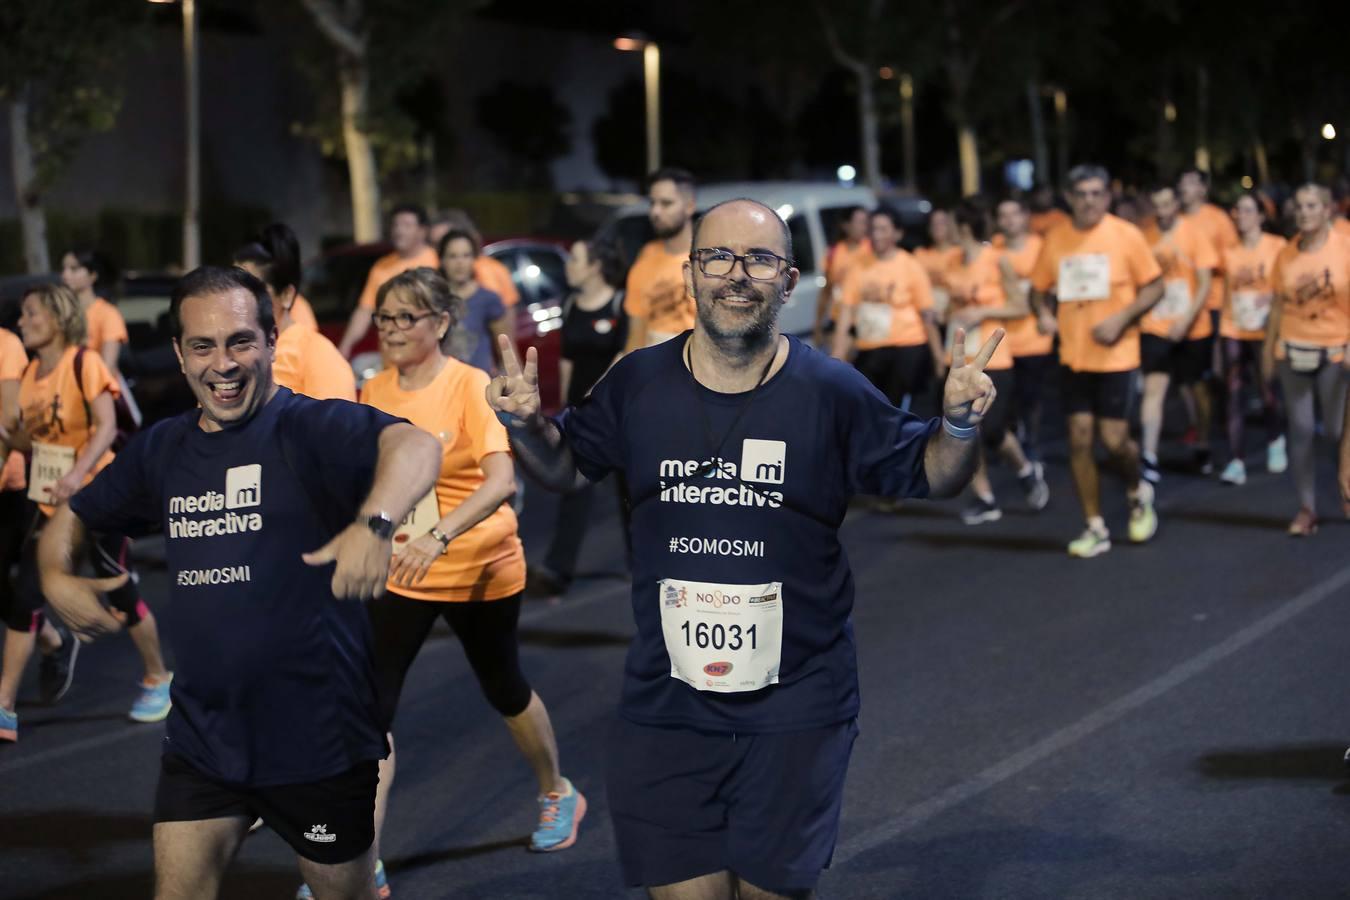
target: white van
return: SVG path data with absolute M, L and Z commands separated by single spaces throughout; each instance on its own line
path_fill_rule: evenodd
M 828 248 L 838 237 L 839 220 L 854 206 L 872 209 L 877 203 L 876 195 L 870 188 L 840 185 L 836 182 L 737 182 L 708 184 L 697 187 L 697 208 L 700 213 L 723 201 L 739 198 L 754 199 L 776 210 L 790 228 L 796 265 L 802 273 L 800 283 L 782 312 L 779 323 L 782 332 L 808 336 L 813 327 L 818 294 L 825 283 L 824 265 Z M 630 264 L 642 246 L 653 237 L 647 217 L 648 205 L 644 202 L 620 208 L 600 233 L 617 241 Z

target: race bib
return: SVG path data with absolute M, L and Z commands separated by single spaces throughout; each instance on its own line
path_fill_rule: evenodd
M 856 327 L 858 341 L 881 342 L 890 338 L 893 313 L 893 307 L 887 303 L 871 303 L 865 302 L 859 305 L 858 318 Z
M 441 515 L 435 488 L 423 496 L 403 520 L 395 532 L 393 538 L 393 552 L 397 554 L 412 541 L 426 534 L 439 522 Z
M 1107 254 L 1079 254 L 1066 257 L 1060 261 L 1056 293 L 1059 301 L 1099 301 L 1108 299 L 1110 295 L 1110 262 Z
M 1171 320 L 1183 317 L 1190 310 L 1192 301 L 1189 283 L 1185 280 L 1173 279 L 1165 282 L 1163 297 L 1153 309 L 1153 313 L 1156 318 L 1164 320 Z
M 1264 331 L 1272 303 L 1272 296 L 1269 292 L 1239 291 L 1232 294 L 1232 315 L 1237 328 L 1244 331 Z
M 779 682 L 784 606 L 781 582 L 752 585 L 715 584 L 664 579 L 658 585 L 663 634 L 671 665 L 671 676 L 699 690 L 723 693 L 751 692 Z
M 75 448 L 34 442 L 32 446 L 32 458 L 29 477 L 28 498 L 39 503 L 51 503 L 51 488 L 62 478 L 73 470 L 76 458 Z

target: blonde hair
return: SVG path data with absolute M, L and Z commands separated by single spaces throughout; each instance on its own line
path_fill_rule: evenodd
M 404 272 L 385 282 L 379 289 L 376 296 L 376 310 L 380 309 L 389 295 L 397 293 L 413 306 L 439 315 L 444 314 L 449 317 L 449 326 L 445 335 L 440 342 L 440 350 L 448 355 L 466 362 L 473 348 L 468 346 L 463 330 L 457 327 L 465 316 L 465 302 L 451 291 L 449 283 L 441 273 L 431 267 L 419 267 Z
M 84 313 L 77 295 L 63 285 L 46 284 L 36 286 L 25 292 L 24 297 L 36 297 L 41 305 L 52 315 L 67 346 L 78 346 L 84 343 L 87 333 L 87 326 Z

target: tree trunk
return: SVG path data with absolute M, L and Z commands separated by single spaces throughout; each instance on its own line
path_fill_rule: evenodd
M 958 125 L 958 149 L 961 177 L 961 189 L 963 198 L 980 193 L 980 167 L 976 133 L 973 125 L 968 121 L 961 121 Z
M 1262 139 L 1258 136 L 1253 138 L 1252 151 L 1254 162 L 1257 172 L 1257 183 L 1263 188 L 1269 185 L 1270 177 L 1269 164 L 1265 145 Z
M 1034 182 L 1050 184 L 1054 181 L 1050 166 L 1050 156 L 1046 134 L 1040 88 L 1038 82 L 1033 79 L 1027 82 L 1027 97 L 1029 106 L 1030 122 L 1035 170 Z
M 882 188 L 882 183 L 878 129 L 878 118 L 874 95 L 873 79 L 875 75 L 871 67 L 861 66 L 855 70 L 858 79 L 860 130 L 863 176 L 866 183 L 873 191 L 879 194 Z
M 348 163 L 354 240 L 359 243 L 375 242 L 381 239 L 380 192 L 374 150 L 365 128 L 368 112 L 369 90 L 369 74 L 364 62 L 350 59 L 342 61 L 340 72 L 343 139 Z
M 51 272 L 47 242 L 45 214 L 33 162 L 28 127 L 28 104 L 24 90 L 10 104 L 11 167 L 21 226 L 26 272 L 33 274 Z

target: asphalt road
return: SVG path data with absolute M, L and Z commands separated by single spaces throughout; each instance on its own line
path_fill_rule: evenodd
M 1295 507 L 1289 478 L 1254 471 L 1243 489 L 1170 471 L 1159 491 L 1161 531 L 1150 546 L 1125 545 L 1123 495 L 1117 482 L 1105 481 L 1108 519 L 1122 542 L 1102 559 L 1072 561 L 1063 546 L 1081 527 L 1060 450 L 1051 445 L 1051 506 L 1039 516 L 1023 510 L 1009 474 L 995 472 L 1007 513 L 1001 522 L 969 529 L 956 520 L 957 503 L 907 503 L 898 513 L 855 509 L 844 530 L 856 577 L 863 708 L 835 859 L 819 890 L 824 898 L 1350 898 L 1350 783 L 1340 759 L 1349 739 L 1350 525 L 1333 520 L 1313 539 L 1295 541 L 1282 532 Z M 623 898 L 605 800 L 602 762 L 631 624 L 625 579 L 612 571 L 622 557 L 613 504 L 601 502 L 582 565 L 590 573 L 560 605 L 529 604 L 521 627 L 525 671 L 551 711 L 567 773 L 588 796 L 592 807 L 575 848 L 543 857 L 523 849 L 535 814 L 533 780 L 498 718 L 482 700 L 454 637 L 438 630 L 411 671 L 396 729 L 401 758 L 384 851 L 396 898 Z M 0 749 L 0 898 L 148 898 L 151 884 L 150 811 L 161 728 L 125 721 L 138 671 L 130 642 L 115 638 L 86 649 L 70 696 L 54 709 L 20 704 L 22 741 Z M 265 830 L 248 840 L 226 882 L 224 897 L 254 900 L 291 897 L 297 882 L 293 854 Z M 535 490 L 522 527 L 531 557 L 542 555 L 553 501 Z M 163 570 L 145 569 L 145 594 L 161 616 L 171 655 L 176 610 L 167 602 Z M 1323 511 L 1336 509 L 1328 454 L 1323 453 Z

